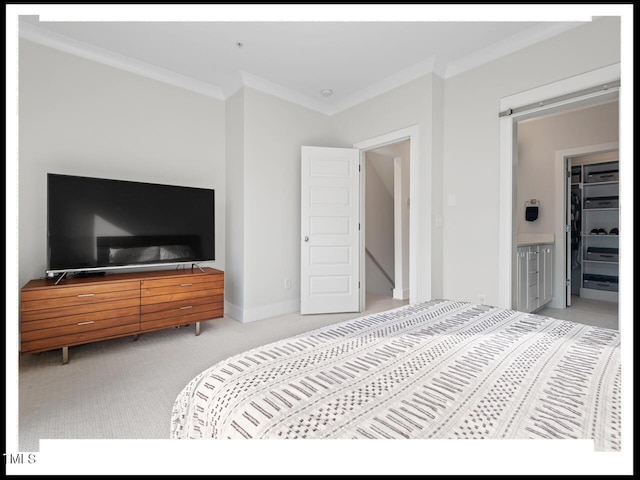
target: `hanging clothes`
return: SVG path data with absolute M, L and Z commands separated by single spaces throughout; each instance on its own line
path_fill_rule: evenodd
M 571 220 L 570 224 L 571 230 L 571 240 L 572 262 L 572 268 L 577 268 L 581 262 L 580 249 L 581 251 L 581 206 L 580 189 L 573 189 L 571 192 Z
M 571 192 L 571 246 L 572 250 L 577 250 L 580 239 L 581 233 L 581 201 L 579 193 L 579 189 L 578 192 L 574 191 Z

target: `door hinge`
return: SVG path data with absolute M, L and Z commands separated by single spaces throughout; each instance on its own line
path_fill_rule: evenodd
M 570 279 L 566 279 L 565 281 L 565 285 L 568 286 L 572 285 L 571 284 L 571 280 Z
M 360 290 L 360 280 L 358 283 L 358 287 Z
M 361 228 L 360 222 L 358 225 L 358 230 L 362 229 Z
M 571 171 L 568 170 L 566 173 L 567 173 L 567 178 L 571 178 Z
M 571 231 L 571 226 L 569 225 L 565 225 L 565 231 L 566 233 L 570 233 Z
M 360 173 L 361 170 L 361 165 L 359 163 L 358 167 Z

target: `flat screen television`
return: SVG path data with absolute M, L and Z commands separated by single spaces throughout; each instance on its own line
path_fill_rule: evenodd
M 202 262 L 215 260 L 215 233 L 214 190 L 210 189 L 48 173 L 47 179 L 47 277 L 53 277 L 57 274 L 72 272 L 97 273 L 112 269 Z

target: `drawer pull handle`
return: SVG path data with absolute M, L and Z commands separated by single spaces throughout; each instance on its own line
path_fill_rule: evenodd
M 90 297 L 96 295 L 93 293 L 89 293 L 87 294 L 79 294 L 76 296 L 81 297 Z
M 186 309 L 190 309 L 193 307 L 191 306 L 184 306 L 179 308 L 182 310 Z
M 191 286 L 194 284 L 190 283 L 184 283 L 180 285 L 182 287 L 187 286 Z
M 88 321 L 84 322 L 81 322 L 76 325 L 83 325 L 92 324 L 95 322 L 93 321 Z

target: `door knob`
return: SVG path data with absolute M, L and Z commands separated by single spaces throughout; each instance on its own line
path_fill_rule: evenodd
M 309 237 L 307 236 L 305 236 L 304 239 L 305 242 L 308 242 L 309 241 Z

